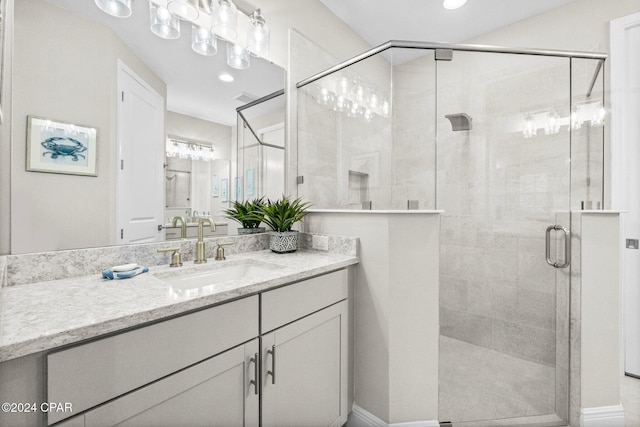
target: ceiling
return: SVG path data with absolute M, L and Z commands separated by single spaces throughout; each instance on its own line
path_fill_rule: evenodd
M 373 46 L 392 40 L 406 40 L 451 43 L 460 43 L 480 35 L 500 28 L 532 16 L 571 2 L 576 0 L 470 0 L 461 8 L 454 10 L 447 10 L 442 5 L 442 0 L 397 0 L 393 1 L 373 0 L 319 0 L 367 42 Z
M 242 94 L 258 98 L 284 88 L 284 74 L 281 68 L 260 58 L 253 58 L 250 68 L 246 70 L 235 70 L 226 65 L 226 43 L 218 40 L 218 52 L 215 56 L 203 57 L 193 52 L 190 47 L 191 33 L 190 24 L 182 22 L 181 37 L 177 40 L 163 40 L 152 34 L 149 28 L 148 1 L 134 1 L 132 17 L 125 19 L 114 18 L 100 11 L 91 0 L 47 0 L 52 3 L 111 28 L 167 85 L 167 105 L 169 110 L 228 125 L 236 124 L 236 108 L 245 104 L 232 98 Z M 373 47 L 390 40 L 410 40 L 455 43 L 463 42 L 474 37 L 575 0 L 469 0 L 465 6 L 456 10 L 443 9 L 441 0 L 319 0 Z M 222 83 L 217 77 L 221 70 L 227 71 L 237 79 L 232 83 Z M 291 13 L 295 13 L 295 7 L 305 7 L 301 0 L 292 0 Z M 238 0 L 242 7 L 243 0 Z
M 92 0 L 47 0 L 50 2 L 112 29 L 155 74 L 167 84 L 167 106 L 168 110 L 227 125 L 235 125 L 237 120 L 235 108 L 247 103 L 233 98 L 244 93 L 255 99 L 283 89 L 285 82 L 283 69 L 263 59 L 252 57 L 250 68 L 243 70 L 236 70 L 226 65 L 226 42 L 218 40 L 217 55 L 206 57 L 197 54 L 191 50 L 191 24 L 181 22 L 181 37 L 176 40 L 164 40 L 153 34 L 149 28 L 149 10 L 147 1 L 134 1 L 132 15 L 125 19 L 111 17 L 99 9 Z M 222 70 L 234 76 L 236 81 L 230 83 L 222 83 L 217 76 Z

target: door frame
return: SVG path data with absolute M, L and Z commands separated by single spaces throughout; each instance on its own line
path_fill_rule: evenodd
M 610 82 L 611 102 L 610 128 L 611 176 L 611 206 L 612 210 L 628 211 L 630 207 L 628 195 L 633 191 L 640 191 L 640 186 L 637 179 L 631 179 L 627 182 L 628 173 L 637 168 L 630 168 L 633 154 L 632 144 L 625 141 L 625 130 L 626 114 L 624 106 L 627 100 L 628 94 L 626 90 L 627 71 L 628 61 L 625 54 L 627 47 L 625 32 L 630 28 L 640 26 L 640 12 L 610 21 L 610 56 L 611 78 Z M 625 239 L 627 235 L 625 231 L 625 216 L 621 214 L 620 221 L 620 266 L 619 271 L 620 279 L 619 295 L 624 296 L 625 285 L 627 278 L 625 274 L 629 261 L 626 257 Z M 623 376 L 625 372 L 625 338 L 624 304 L 625 300 L 623 296 L 620 300 L 620 372 Z

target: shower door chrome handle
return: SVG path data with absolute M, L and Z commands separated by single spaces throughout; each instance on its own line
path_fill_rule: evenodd
M 562 226 L 558 225 L 553 225 L 546 228 L 546 262 L 555 268 L 565 268 L 570 265 L 571 243 L 570 235 L 570 231 L 566 228 Z M 558 262 L 554 262 L 551 258 L 551 231 L 562 231 L 564 238 L 564 258 L 562 263 Z

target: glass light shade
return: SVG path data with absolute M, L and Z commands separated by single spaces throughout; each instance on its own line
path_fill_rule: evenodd
M 333 107 L 333 103 L 335 102 L 335 94 L 327 89 L 318 85 L 316 88 L 317 92 L 317 101 L 320 105 Z
M 168 139 L 166 146 L 166 153 L 167 157 L 177 157 L 179 152 L 179 148 L 177 143 L 173 141 L 169 140 Z
M 228 40 L 234 40 L 237 36 L 237 15 L 238 13 L 237 8 L 232 0 L 213 0 L 213 24 L 210 30 L 217 35 Z
M 125 18 L 131 16 L 132 11 L 131 6 L 132 0 L 95 0 L 95 4 L 104 12 L 112 16 L 121 18 Z
M 530 114 L 525 117 L 525 121 L 523 133 L 524 138 L 531 138 L 536 135 L 537 131 L 534 121 Z
M 246 49 L 241 46 L 231 43 L 227 43 L 227 64 L 231 67 L 237 69 L 247 69 L 250 65 L 250 57 L 249 53 Z
M 175 16 L 181 19 L 191 21 L 197 19 L 199 15 L 198 0 L 170 0 L 167 5 L 168 10 Z
M 180 30 L 179 19 L 170 12 L 167 8 L 157 5 L 150 1 L 150 14 L 151 24 L 150 28 L 153 33 L 162 38 L 167 39 L 177 39 L 180 35 Z
M 545 135 L 554 135 L 559 133 L 560 129 L 559 118 L 558 114 L 554 111 L 550 111 L 547 115 L 545 126 Z
M 444 0 L 443 4 L 443 8 L 451 10 L 459 8 L 466 4 L 467 0 Z
M 199 27 L 194 25 L 192 28 L 192 49 L 197 53 L 201 55 L 207 56 L 211 56 L 217 54 L 217 42 L 216 38 L 208 29 L 203 27 Z
M 250 15 L 250 19 L 251 25 L 247 32 L 247 49 L 252 55 L 265 57 L 264 56 L 268 55 L 269 47 L 270 31 L 263 16 L 260 13 L 260 9 L 258 9 Z

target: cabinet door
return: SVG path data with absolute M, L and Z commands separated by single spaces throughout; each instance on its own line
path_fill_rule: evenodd
M 85 427 L 110 426 L 132 427 L 143 426 L 210 426 L 233 427 L 238 426 L 257 427 L 259 415 L 259 399 L 252 381 L 256 372 L 255 363 L 250 360 L 258 353 L 258 340 L 256 339 L 247 344 L 237 347 L 126 395 L 90 411 L 85 414 Z
M 262 419 L 264 427 L 309 426 L 341 426 L 347 420 L 347 305 L 345 300 L 318 312 L 276 330 L 262 337 L 262 390 L 263 396 Z

